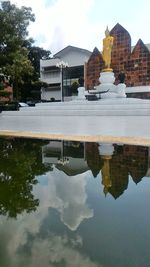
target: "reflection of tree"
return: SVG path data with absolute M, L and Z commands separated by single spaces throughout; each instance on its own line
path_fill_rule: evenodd
M 15 217 L 20 214 L 24 211 L 31 212 L 35 210 L 39 204 L 39 199 L 34 199 L 34 195 L 32 193 L 33 185 L 37 183 L 37 181 L 35 178 L 36 175 L 41 175 L 47 171 L 47 168 L 42 164 L 41 151 L 41 147 L 43 144 L 43 142 L 38 140 L 10 139 L 1 139 L 0 146 L 0 214 L 7 215 L 10 217 Z

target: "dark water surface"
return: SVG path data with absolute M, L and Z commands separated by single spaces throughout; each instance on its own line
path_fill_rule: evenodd
M 150 267 L 150 181 L 149 158 L 149 147 L 126 145 L 54 141 L 27 139 L 0 138 L 0 267 L 125 267 Z

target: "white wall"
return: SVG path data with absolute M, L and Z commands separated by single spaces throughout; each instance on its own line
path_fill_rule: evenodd
M 40 79 L 44 82 L 48 83 L 49 84 L 55 83 L 59 83 L 61 82 L 61 78 L 60 73 L 59 71 L 54 71 L 50 72 L 48 71 L 46 72 L 41 72 L 41 77 Z
M 41 75 L 40 79 L 43 81 L 49 83 L 47 84 L 57 83 L 61 83 L 60 71 L 42 71 L 42 69 L 45 65 L 45 67 L 52 66 L 56 66 L 56 62 L 58 61 L 58 62 L 63 60 L 63 61 L 68 63 L 69 67 L 78 66 L 83 66 L 85 62 L 87 62 L 89 57 L 88 57 L 86 53 L 78 51 L 70 50 L 69 49 L 68 53 L 64 54 L 60 59 L 54 60 L 53 59 L 49 60 L 41 60 Z M 52 65 L 53 64 L 55 65 Z
M 76 66 L 84 65 L 84 63 L 88 61 L 89 57 L 86 53 L 78 51 L 70 50 L 71 51 L 67 51 L 69 52 L 65 54 L 61 57 L 61 61 L 62 59 L 63 61 L 68 63 L 69 67 Z
M 61 98 L 61 91 L 59 90 L 54 90 L 44 91 L 46 90 L 42 88 L 41 91 L 41 100 L 50 100 L 51 98 L 55 98 L 55 100 L 60 100 Z
M 48 83 L 49 84 L 53 84 L 60 83 L 61 85 L 61 79 L 60 70 L 56 71 L 54 68 L 54 71 L 44 71 L 44 67 L 52 67 L 52 66 L 56 67 L 56 64 L 61 61 L 67 62 L 70 68 L 71 67 L 80 66 L 84 66 L 85 62 L 87 62 L 89 58 L 89 54 L 86 51 L 72 48 L 68 48 L 70 49 L 67 49 L 63 52 L 60 53 L 59 58 L 54 58 L 47 60 L 41 60 L 40 63 L 41 74 L 40 79 L 44 82 Z M 50 100 L 51 97 L 53 97 L 58 100 L 62 99 L 61 98 L 61 94 L 60 91 L 53 91 L 55 90 L 46 91 L 42 90 L 41 97 L 41 99 Z
M 53 59 L 45 60 L 41 59 L 40 62 L 40 69 L 42 70 L 43 67 L 56 66 L 56 64 L 61 60 L 58 58 L 51 58 Z
M 44 67 L 56 66 L 57 63 L 63 60 L 63 61 L 68 63 L 69 67 L 78 66 L 84 65 L 88 60 L 89 59 L 89 55 L 87 55 L 87 53 L 79 50 L 69 49 L 71 50 L 67 50 L 66 53 L 62 54 L 60 58 L 51 59 L 47 60 L 40 60 L 40 65 L 41 71 L 42 71 Z

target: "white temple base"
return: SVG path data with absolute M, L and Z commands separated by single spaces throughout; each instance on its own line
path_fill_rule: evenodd
M 150 116 L 150 100 L 144 100 L 132 98 L 118 98 L 110 99 L 102 99 L 98 101 L 89 101 L 81 100 L 66 102 L 41 103 L 38 104 L 34 107 L 25 107 L 20 109 L 20 111 L 3 111 L 0 116 L 36 116 L 34 117 L 46 116 L 50 117 L 54 116 L 144 116 Z
M 121 98 L 126 98 L 126 97 L 125 93 L 124 95 L 120 95 L 117 93 L 115 93 L 111 92 L 113 93 L 109 92 L 101 95 L 101 99 L 108 99 Z
M 114 85 L 115 79 L 114 73 L 112 72 L 101 72 L 100 75 L 100 79 L 99 77 L 100 84 L 94 88 L 97 90 L 94 92 L 98 92 L 100 93 L 106 91 L 106 93 L 102 94 L 101 93 L 101 98 L 104 99 L 124 98 L 126 98 L 126 92 L 125 94 L 126 85 L 122 83 L 118 84 L 119 85 Z
M 97 101 L 89 101 L 85 100 L 84 87 L 79 90 L 78 100 L 67 102 L 40 103 L 33 107 L 25 107 L 17 111 L 3 111 L 0 115 L 0 135 L 44 138 L 71 140 L 90 141 L 112 143 L 150 144 L 150 127 L 148 122 L 150 115 L 150 100 L 144 100 L 132 98 L 126 98 L 125 89 L 125 84 L 121 84 L 116 87 L 113 83 L 114 78 L 113 73 L 110 74 L 104 73 L 101 78 L 106 78 L 100 86 L 99 93 L 105 87 L 109 92 L 102 95 L 106 97 Z

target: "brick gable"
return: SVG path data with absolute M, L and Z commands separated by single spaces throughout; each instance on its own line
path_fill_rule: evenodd
M 137 43 L 132 52 L 131 51 L 131 37 L 127 30 L 118 23 L 114 27 L 110 32 L 110 35 L 114 37 L 114 42 L 112 50 L 112 56 L 111 65 L 115 74 L 116 80 L 116 84 L 119 82 L 117 78 L 119 73 L 122 71 L 124 72 L 126 77 L 125 82 L 127 86 L 135 86 L 150 85 L 150 53 L 148 49 L 140 38 Z M 104 67 L 104 63 L 102 57 L 102 55 L 99 50 L 95 48 L 92 54 L 87 63 L 86 68 L 86 86 L 89 90 L 95 85 L 99 85 L 99 79 L 100 73 Z

